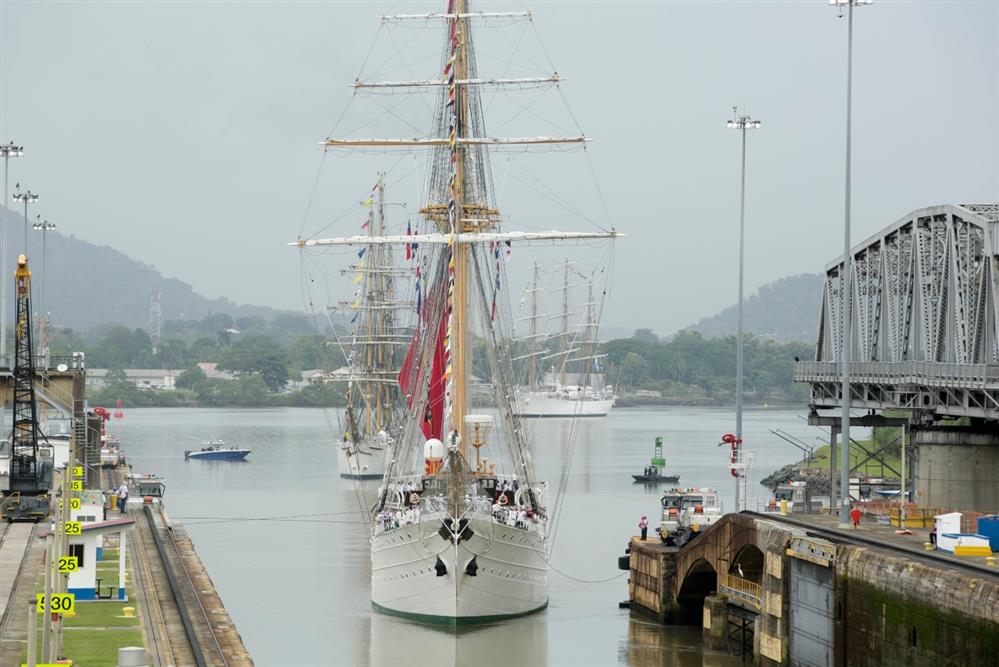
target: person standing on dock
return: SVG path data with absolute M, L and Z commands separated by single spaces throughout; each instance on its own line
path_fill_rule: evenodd
M 849 515 L 853 523 L 853 528 L 855 529 L 859 528 L 859 523 L 863 513 L 859 508 L 854 507 L 850 512 Z
M 121 514 L 127 514 L 126 505 L 128 497 L 128 489 L 127 485 L 123 483 L 118 489 L 119 507 Z
M 641 540 L 646 541 L 647 537 L 647 533 L 648 525 L 647 516 L 643 515 L 639 521 L 638 526 L 641 532 Z

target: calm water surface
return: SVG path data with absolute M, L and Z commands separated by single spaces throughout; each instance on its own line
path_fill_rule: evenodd
M 616 604 L 627 597 L 626 575 L 615 566 L 642 513 L 655 518 L 660 490 L 633 484 L 630 475 L 648 463 L 656 434 L 664 437 L 668 469 L 679 473 L 681 485 L 711 486 L 720 489 L 727 509 L 733 508 L 734 482 L 725 466 L 727 449 L 716 446 L 722 434 L 734 429 L 732 410 L 703 408 L 615 409 L 606 420 L 580 420 L 566 487 L 565 506 L 554 537 L 549 608 L 536 615 L 455 635 L 374 613 L 370 607 L 368 542 L 358 503 L 370 504 L 376 484 L 340 480 L 333 445 L 335 414 L 321 409 L 134 409 L 112 425 L 137 472 L 153 472 L 166 476 L 168 513 L 185 525 L 258 667 L 300 664 L 372 666 L 393 665 L 622 665 L 721 666 L 741 664 L 736 658 L 702 649 L 699 628 L 662 627 L 632 618 Z M 797 457 L 797 451 L 768 432 L 776 427 L 813 443 L 823 433 L 805 424 L 797 410 L 769 409 L 746 412 L 744 424 L 746 446 L 757 450 L 757 463 L 750 476 L 750 507 L 767 496 L 758 479 Z M 557 487 L 561 464 L 568 451 L 569 420 L 534 420 L 535 461 L 540 478 Z M 254 450 L 247 462 L 185 462 L 183 452 L 209 436 Z

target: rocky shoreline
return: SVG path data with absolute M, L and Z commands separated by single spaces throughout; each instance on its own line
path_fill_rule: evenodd
M 786 465 L 775 471 L 761 480 L 760 484 L 772 490 L 779 484 L 790 481 L 803 481 L 807 483 L 813 496 L 826 495 L 830 493 L 829 473 L 828 469 L 820 469 L 804 467 L 804 461 Z

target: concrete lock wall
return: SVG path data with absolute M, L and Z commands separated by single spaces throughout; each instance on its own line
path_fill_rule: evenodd
M 843 612 L 837 621 L 837 655 L 845 655 L 845 664 L 861 666 L 902 665 L 916 667 L 937 667 L 941 665 L 993 665 L 999 652 L 999 583 L 994 578 L 972 579 L 962 573 L 903 560 L 864 548 L 841 545 L 837 551 L 836 576 L 837 602 Z
M 916 480 L 916 501 L 924 506 L 993 512 L 999 511 L 999 486 L 996 482 L 996 476 L 999 471 L 999 433 L 978 433 L 969 428 L 921 429 L 915 432 L 915 443 L 917 447 Z

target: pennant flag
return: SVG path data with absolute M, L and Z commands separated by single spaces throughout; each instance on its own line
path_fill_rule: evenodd
M 356 312 L 351 319 L 350 322 L 352 325 L 357 319 L 358 315 Z M 348 362 L 349 364 L 349 359 Z
M 363 224 L 361 225 L 361 229 L 366 229 L 368 228 L 370 224 L 370 220 L 365 220 Z
M 374 201 L 373 197 L 369 197 L 360 203 L 364 206 L 369 206 L 373 205 L 373 201 Z
M 406 259 L 411 261 L 412 257 L 412 249 L 410 244 L 406 244 Z M 407 221 L 407 228 L 406 235 L 411 236 L 412 234 L 411 223 Z
M 353 284 L 359 284 L 361 281 L 363 277 L 363 273 L 358 273 L 353 280 Z
M 358 251 L 358 258 L 362 258 L 363 257 L 365 253 L 367 248 L 365 247 Z

